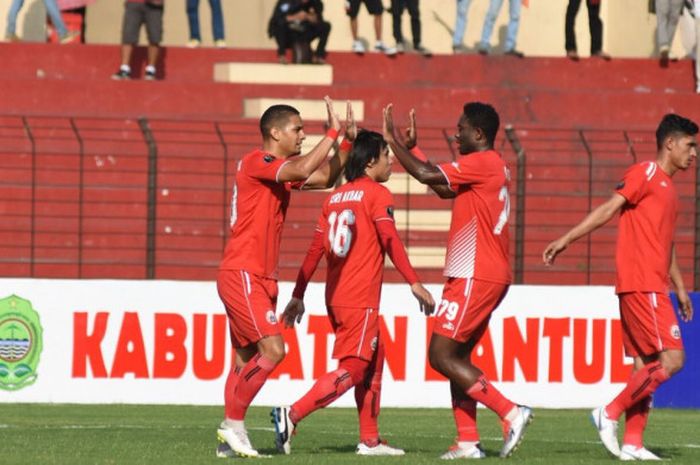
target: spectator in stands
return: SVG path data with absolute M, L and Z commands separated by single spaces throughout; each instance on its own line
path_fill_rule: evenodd
M 374 28 L 376 41 L 374 47 L 375 51 L 382 52 L 389 56 L 396 55 L 397 51 L 395 47 L 389 47 L 384 44 L 382 40 L 382 20 L 383 6 L 381 0 L 345 0 L 346 14 L 350 17 L 350 23 L 353 40 L 352 51 L 361 55 L 366 52 L 365 46 L 358 36 L 358 24 L 357 17 L 359 12 L 360 4 L 364 3 L 368 11 L 374 18 Z
M 326 45 L 331 29 L 331 24 L 323 19 L 322 15 L 324 7 L 322 0 L 278 0 L 268 25 L 268 35 L 275 38 L 278 47 L 277 52 L 279 63 L 287 63 L 286 50 L 295 46 L 296 43 L 302 42 L 302 47 L 308 49 L 310 42 L 318 38 L 318 44 L 312 57 L 296 57 L 298 62 L 306 62 L 310 60 L 318 64 L 325 64 L 326 54 Z M 299 54 L 298 50 L 295 54 Z
M 63 44 L 71 42 L 79 33 L 75 31 L 68 31 L 61 16 L 60 10 L 55 0 L 44 0 L 46 10 L 51 20 L 57 31 L 59 39 L 59 43 Z M 20 39 L 16 33 L 16 27 L 17 17 L 24 3 L 24 0 L 13 0 L 10 6 L 7 19 L 6 40 L 11 41 L 19 41 Z
M 509 20 L 504 50 L 504 54 L 519 58 L 523 58 L 524 54 L 516 49 L 516 42 L 519 25 L 521 5 L 521 0 L 509 0 Z M 478 48 L 479 53 L 483 55 L 488 55 L 490 48 L 490 41 L 494 25 L 503 3 L 503 0 L 490 0 L 489 8 L 486 15 L 483 27 L 481 39 Z
M 467 15 L 471 0 L 457 0 L 456 20 L 453 35 L 453 43 L 452 48 L 454 53 L 465 53 L 469 50 L 467 48 L 463 43 L 463 38 L 467 23 Z
M 607 61 L 611 59 L 610 55 L 602 51 L 603 24 L 600 18 L 600 8 L 602 0 L 585 0 L 588 12 L 589 25 L 589 29 L 591 37 L 591 56 L 597 57 Z M 567 57 L 574 61 L 578 61 L 579 57 L 577 50 L 576 40 L 574 28 L 575 20 L 580 6 L 581 0 L 569 0 L 566 13 L 565 24 L 565 45 Z
M 657 18 L 657 45 L 659 50 L 660 64 L 663 67 L 667 67 L 669 63 L 669 57 L 670 49 L 683 8 L 684 0 L 655 0 L 655 11 Z
M 144 77 L 147 80 L 156 80 L 156 64 L 158 59 L 162 37 L 164 0 L 126 0 L 122 28 L 121 64 L 119 70 L 111 78 L 117 80 L 131 80 L 131 69 L 130 64 L 134 46 L 138 43 L 141 25 L 145 25 L 148 39 L 147 64 Z
M 188 47 L 195 48 L 201 46 L 201 38 L 198 12 L 200 0 L 187 0 L 186 9 L 190 33 L 190 38 L 187 44 Z M 212 30 L 214 41 L 214 45 L 219 48 L 226 47 L 225 38 L 223 16 L 221 0 L 209 0 L 212 18 Z
M 401 21 L 404 10 L 408 9 L 410 17 L 413 46 L 414 51 L 425 56 L 430 56 L 433 54 L 421 44 L 421 24 L 419 6 L 419 0 L 391 0 L 391 10 L 393 22 L 393 35 L 396 41 L 396 49 L 398 53 L 404 53 L 406 46 L 402 32 Z

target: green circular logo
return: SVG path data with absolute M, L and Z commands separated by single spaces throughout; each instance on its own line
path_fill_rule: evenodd
M 30 302 L 15 295 L 0 300 L 0 389 L 14 391 L 34 383 L 37 377 L 36 371 L 42 348 L 42 330 L 38 314 L 32 307 Z

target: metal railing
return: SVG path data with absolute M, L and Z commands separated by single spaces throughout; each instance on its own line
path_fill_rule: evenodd
M 0 276 L 81 278 L 100 277 L 162 279 L 213 279 L 227 236 L 235 161 L 260 143 L 256 122 L 192 122 L 173 120 L 30 117 L 0 116 L 0 251 Z M 544 247 L 609 196 L 627 166 L 636 161 L 655 158 L 654 130 L 557 129 L 507 126 L 497 148 L 505 155 L 513 173 L 511 229 L 514 279 L 517 284 L 562 283 L 591 284 L 612 283 L 614 252 L 614 224 L 571 246 L 555 269 L 544 268 L 539 257 Z M 682 173 L 674 179 L 682 201 L 676 236 L 678 257 L 687 282 L 700 289 L 699 233 L 700 211 L 697 166 L 693 173 Z M 322 198 L 305 193 L 292 200 L 283 245 L 282 279 L 293 279 L 316 219 Z M 434 127 L 421 131 L 421 145 L 429 156 L 440 153 L 444 162 L 457 156 L 446 128 Z M 397 197 L 406 211 L 443 210 L 447 207 L 429 194 L 408 192 Z M 444 246 L 445 231 L 418 231 L 409 220 L 403 235 L 407 247 L 414 244 Z M 438 265 L 423 271 L 433 280 L 440 278 Z M 310 133 L 323 133 L 321 123 L 307 124 Z

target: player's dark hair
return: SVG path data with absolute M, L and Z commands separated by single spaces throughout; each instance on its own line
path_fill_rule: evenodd
M 671 135 L 680 134 L 690 136 L 695 136 L 698 132 L 698 127 L 696 123 L 688 119 L 676 114 L 669 113 L 664 116 L 657 129 L 656 134 L 656 138 L 657 150 L 661 150 L 664 140 Z
M 360 130 L 353 144 L 352 151 L 344 169 L 344 175 L 347 181 L 351 181 L 364 175 L 367 164 L 378 159 L 381 153 L 387 145 L 382 135 L 377 132 L 365 130 Z
M 481 129 L 484 133 L 491 148 L 493 147 L 500 123 L 500 118 L 494 107 L 489 104 L 478 102 L 471 102 L 464 105 L 463 111 L 463 115 L 472 127 Z
M 264 112 L 260 119 L 260 129 L 263 139 L 266 140 L 270 137 L 271 128 L 283 126 L 288 120 L 288 119 L 294 115 L 300 115 L 299 111 L 290 105 L 282 104 L 271 106 Z

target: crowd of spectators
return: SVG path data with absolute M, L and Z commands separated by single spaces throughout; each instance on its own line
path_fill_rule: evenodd
M 391 56 L 410 51 L 429 57 L 433 54 L 422 43 L 420 8 L 420 0 L 391 0 L 387 8 L 384 0 L 344 0 L 352 39 L 350 49 L 357 54 L 365 54 L 370 47 L 358 34 L 358 14 L 363 5 L 372 18 L 375 42 L 371 50 Z M 271 13 L 267 30 L 269 37 L 274 39 L 277 45 L 277 60 L 281 63 L 326 63 L 326 48 L 332 25 L 323 18 L 324 4 L 322 0 L 278 0 Z M 145 26 L 148 39 L 148 60 L 145 79 L 155 79 L 163 27 L 164 0 L 125 0 L 121 39 L 122 45 L 120 69 L 112 76 L 116 79 L 130 79 L 131 73 L 130 64 L 134 46 L 138 43 L 141 27 Z M 648 0 L 649 12 L 657 16 L 656 45 L 660 66 L 667 67 L 671 60 L 671 45 L 683 12 L 694 25 L 695 38 L 700 37 L 700 0 Z M 611 57 L 603 48 L 603 23 L 600 17 L 601 3 L 605 0 L 568 0 L 565 17 L 564 50 L 567 57 L 574 61 L 580 60 L 574 26 L 582 1 L 586 4 L 590 37 L 590 56 L 610 61 Z M 467 53 L 473 50 L 483 55 L 491 54 L 491 40 L 495 23 L 505 0 L 490 0 L 481 31 L 480 39 L 472 50 L 463 43 L 471 0 L 455 0 L 455 20 L 452 35 L 452 49 L 455 54 Z M 97 0 L 43 0 L 51 25 L 55 30 L 57 43 L 68 43 L 82 37 L 81 31 L 68 30 L 61 14 L 69 10 L 85 16 L 85 7 Z M 509 0 L 508 20 L 502 54 L 523 59 L 524 53 L 516 48 L 522 5 L 527 5 L 529 0 Z M 222 0 L 207 0 L 211 11 L 212 33 L 215 47 L 226 48 Z M 199 19 L 200 0 L 186 0 L 186 11 L 189 28 L 188 47 L 199 47 L 202 43 Z M 17 18 L 25 0 L 12 0 L 7 14 L 6 41 L 18 41 Z M 382 23 L 385 12 L 391 14 L 394 47 L 383 41 Z M 411 42 L 405 39 L 402 30 L 403 14 L 407 11 L 410 18 Z M 700 66 L 696 60 L 696 76 L 700 75 Z M 700 93 L 700 78 L 696 90 Z

